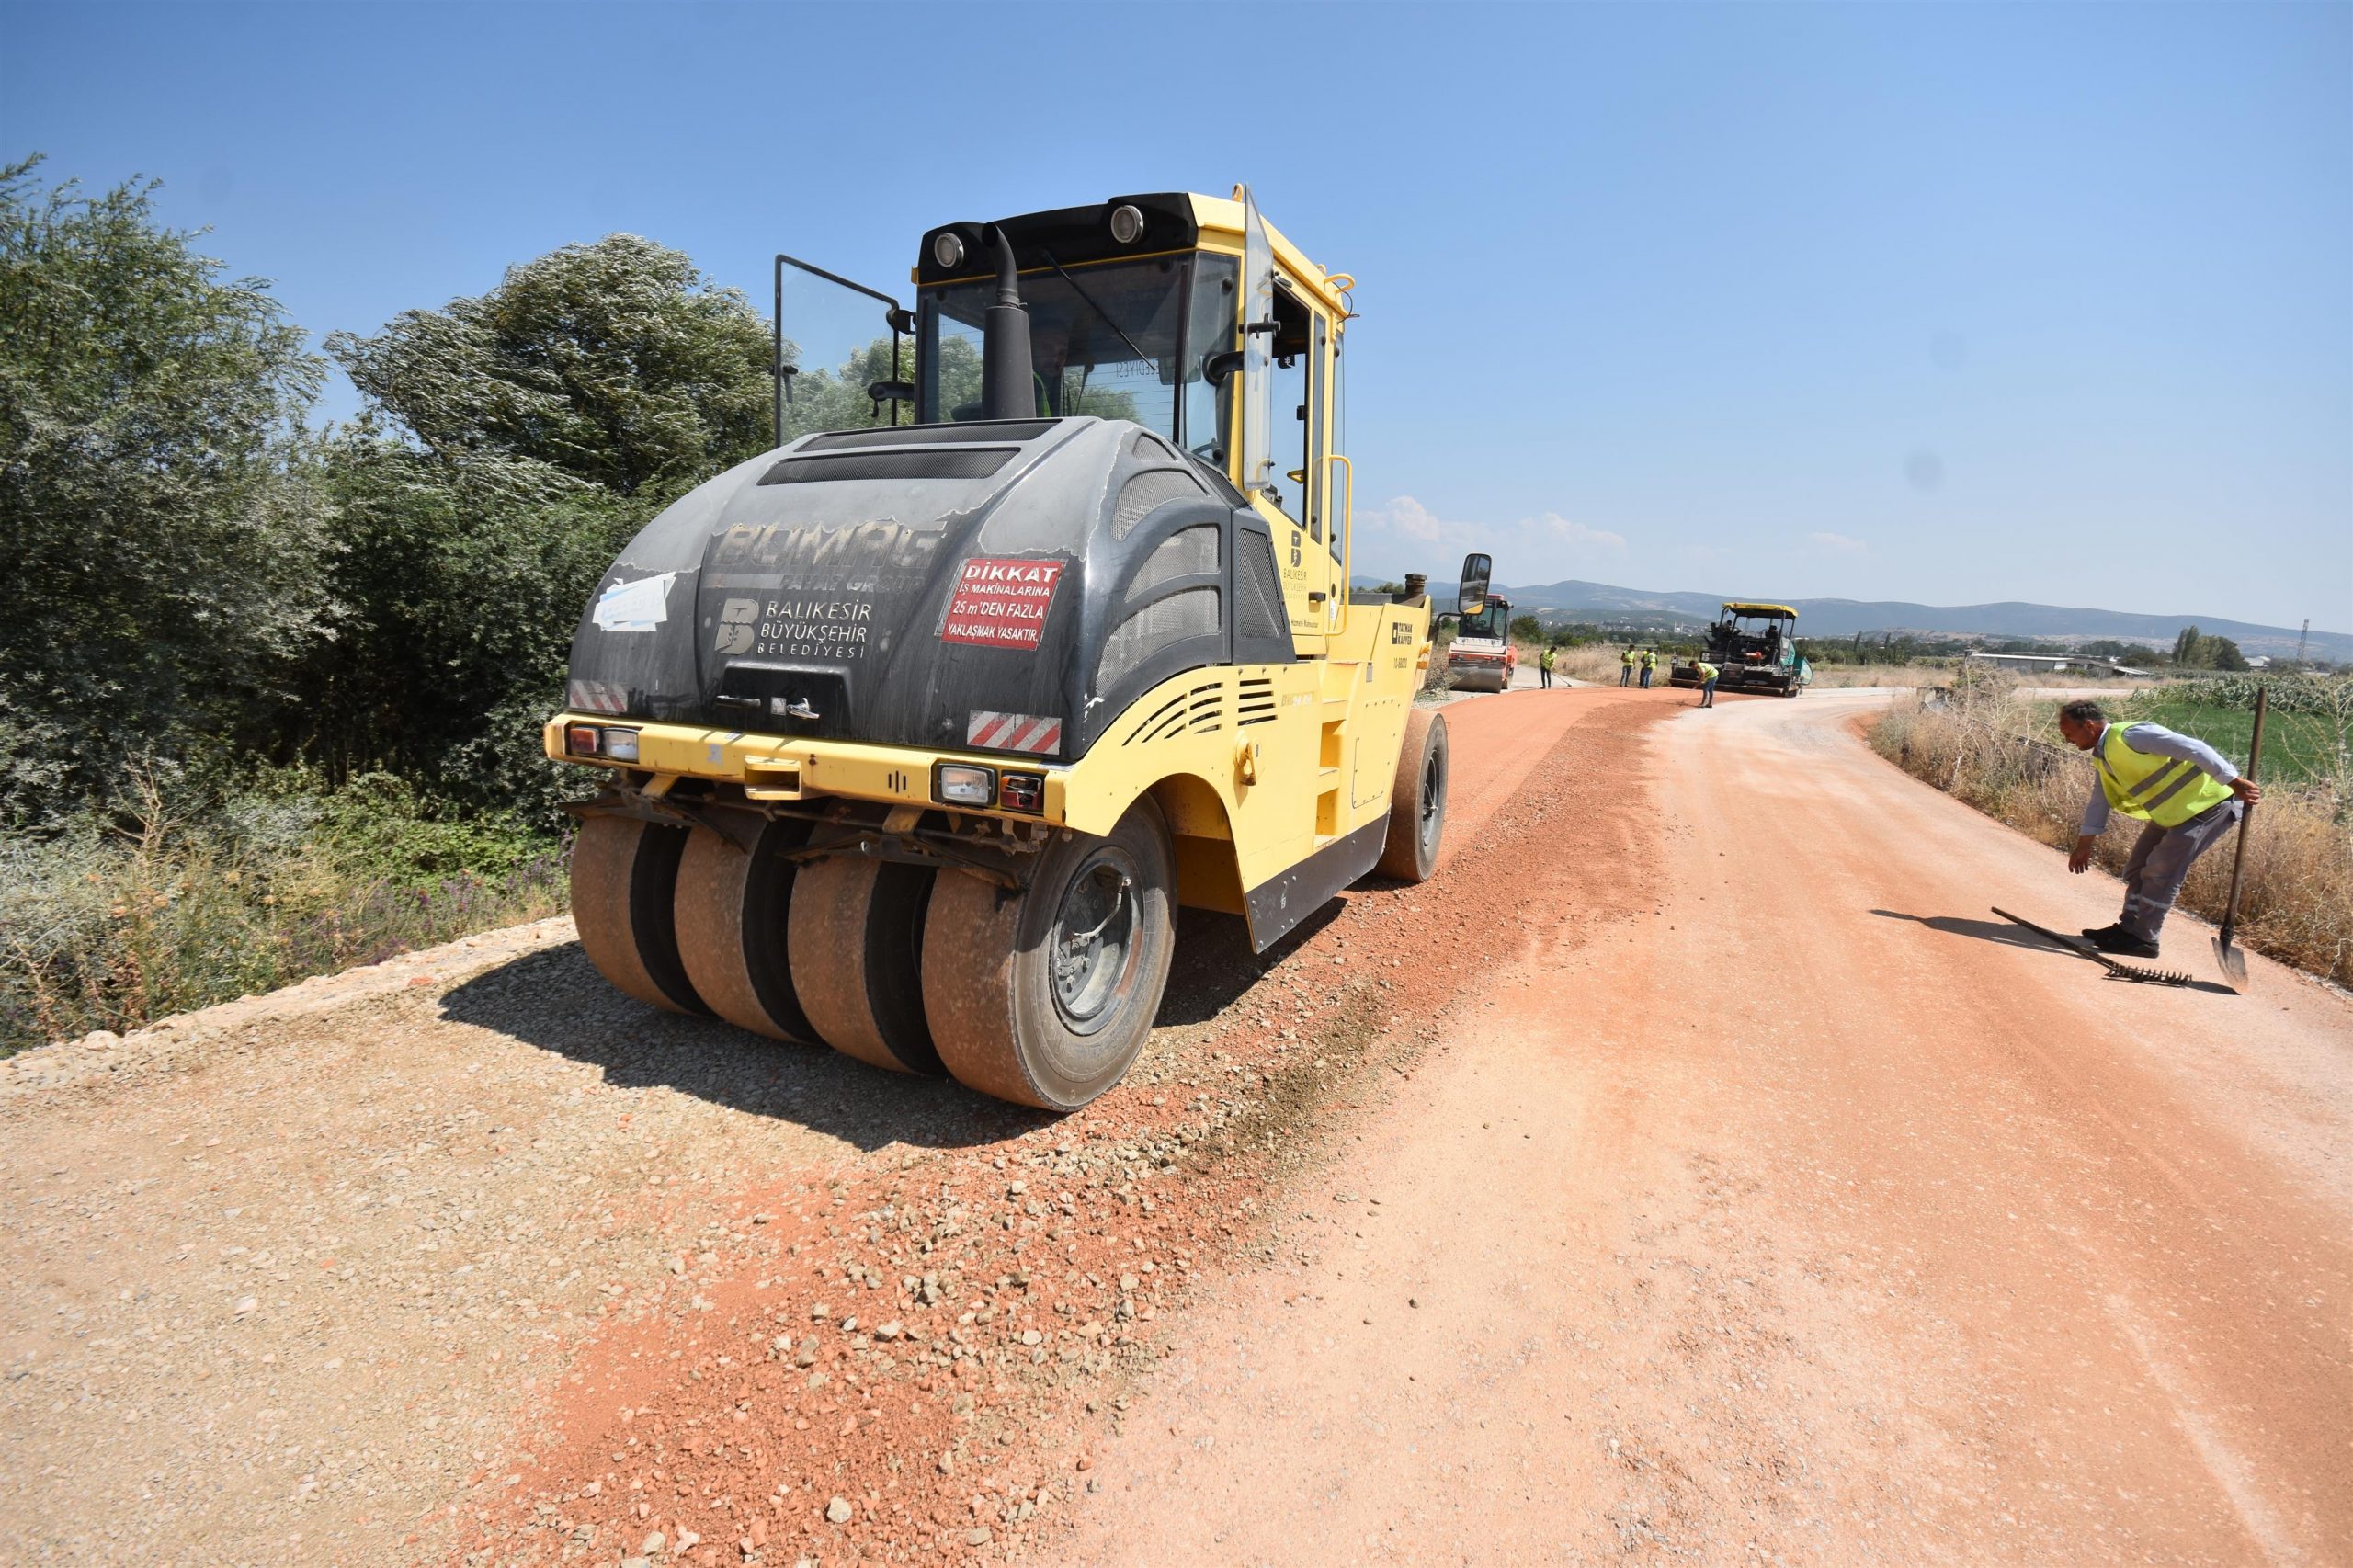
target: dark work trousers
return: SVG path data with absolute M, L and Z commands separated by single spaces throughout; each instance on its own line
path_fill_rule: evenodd
M 1650 689 L 1652 683 L 1652 667 L 1644 666 L 1640 669 L 1640 688 L 1644 689 Z
M 2206 850 L 2225 838 L 2243 815 L 2243 804 L 2234 798 L 2216 804 L 2178 826 L 2170 829 L 2153 823 L 2145 824 L 2124 868 L 2125 894 L 2121 924 L 2130 934 L 2154 943 L 2192 864 Z
M 1713 708 L 1718 681 L 1711 679 L 1701 685 L 1701 700 L 1699 706 L 1704 708 Z
M 1621 678 L 1620 683 L 1621 688 L 1629 686 L 1633 673 L 1633 666 L 1630 665 L 1621 665 Z

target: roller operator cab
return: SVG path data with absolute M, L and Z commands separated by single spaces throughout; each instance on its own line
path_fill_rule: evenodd
M 1492 565 L 1489 556 L 1473 555 L 1466 562 L 1454 619 L 1454 635 L 1447 652 L 1447 674 L 1450 686 L 1460 689 L 1503 691 L 1511 687 L 1518 655 L 1509 635 L 1510 602 L 1488 590 Z
M 1427 598 L 1350 595 L 1343 346 L 1353 278 L 1323 271 L 1266 222 L 1241 187 L 1232 199 L 1161 194 L 928 232 L 919 248 L 912 307 L 790 257 L 777 258 L 777 449 L 710 480 L 652 520 L 607 572 L 578 623 L 565 708 L 545 728 L 548 756 L 603 770 L 601 791 L 580 806 L 572 895 L 582 944 L 608 980 L 640 999 L 913 1073 L 946 1073 L 995 1096 L 1057 1109 L 1080 1106 L 1119 1081 L 1147 1037 L 1169 970 L 1178 905 L 1238 915 L 1260 950 L 1369 871 L 1419 881 L 1436 863 L 1448 778 L 1443 719 L 1412 704 L 1430 652 Z
M 1799 650 L 1796 633 L 1797 612 L 1788 606 L 1730 600 L 1722 607 L 1719 620 L 1707 630 L 1705 658 L 1719 670 L 1719 690 L 1793 697 L 1812 681 L 1811 665 Z M 1670 686 L 1693 688 L 1700 684 L 1699 660 L 1677 661 L 1670 669 Z

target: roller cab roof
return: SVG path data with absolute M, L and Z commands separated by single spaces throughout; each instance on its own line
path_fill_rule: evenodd
M 1180 192 L 1117 196 L 1103 203 L 997 219 L 1013 244 L 1019 273 L 1050 272 L 1057 261 L 1064 267 L 1199 248 L 1241 253 L 1245 240 L 1245 217 L 1238 187 L 1234 199 Z M 980 241 L 984 225 L 974 221 L 942 224 L 924 233 L 912 278 L 920 287 L 983 280 L 995 273 L 978 259 L 988 255 Z M 1352 277 L 1325 271 L 1262 216 L 1274 256 L 1329 308 L 1345 316 Z M 1107 222 L 1112 210 L 1123 205 L 1135 206 L 1144 222 L 1137 241 L 1122 245 L 1111 236 Z M 969 261 L 951 270 L 938 266 L 932 244 L 943 232 L 955 232 L 963 242 Z
M 1722 605 L 1722 610 L 1727 613 L 1741 614 L 1782 616 L 1793 619 L 1798 619 L 1798 612 L 1792 608 L 1775 604 L 1727 601 Z

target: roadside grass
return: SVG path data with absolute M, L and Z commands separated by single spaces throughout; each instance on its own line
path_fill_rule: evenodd
M 1947 685 L 1952 678 L 1952 671 L 1948 663 L 1835 665 L 1813 664 L 1811 686 L 1826 689 L 1863 687 L 1913 687 Z
M 1960 676 L 1959 661 L 1946 659 L 1909 664 L 1813 665 L 1812 685 L 1823 688 L 1945 687 L 1951 684 Z M 2043 681 L 2070 687 L 2104 688 L 2121 692 L 2147 683 L 2145 677 L 2071 673 L 2040 676 Z
M 1971 690 L 1949 705 L 1932 705 L 1917 693 L 1898 699 L 1870 733 L 1873 748 L 1905 770 L 2054 848 L 2071 848 L 2096 775 L 2089 759 L 2073 748 L 2055 743 L 2054 700 L 2021 699 L 2006 681 Z M 2246 947 L 2341 984 L 2353 984 L 2353 804 L 2345 774 L 2289 779 L 2269 767 L 2272 739 L 2267 728 L 2266 794 L 2252 821 L 2237 931 Z M 2225 844 L 2200 859 L 2186 883 L 2177 906 L 2219 922 L 2225 910 L 2234 844 Z M 2142 824 L 2117 812 L 2095 849 L 2098 865 L 2120 873 Z M 2186 715 L 2181 727 L 2233 755 L 2226 734 L 2190 728 Z M 2243 742 L 2233 760 L 2245 761 Z
M 1561 648 L 1556 658 L 1555 674 L 1591 683 L 1613 685 L 1620 679 L 1622 646 L 1597 642 Z M 1665 682 L 1669 660 L 1662 654 L 1658 667 L 1653 674 L 1654 686 L 1663 686 Z
M 169 1016 L 461 937 L 562 912 L 567 902 L 563 844 L 515 824 L 443 820 L 390 778 L 363 778 L 328 796 L 277 789 L 202 808 L 176 809 L 152 778 L 139 780 L 137 812 L 124 821 L 80 821 L 55 836 L 0 843 L 0 1056 L 98 1029 L 124 1031 Z

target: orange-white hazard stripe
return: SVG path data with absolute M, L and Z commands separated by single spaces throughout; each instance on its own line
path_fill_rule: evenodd
M 968 722 L 967 743 L 971 746 L 1043 755 L 1058 750 L 1063 727 L 1062 720 L 1024 714 L 990 711 L 972 711 Z

